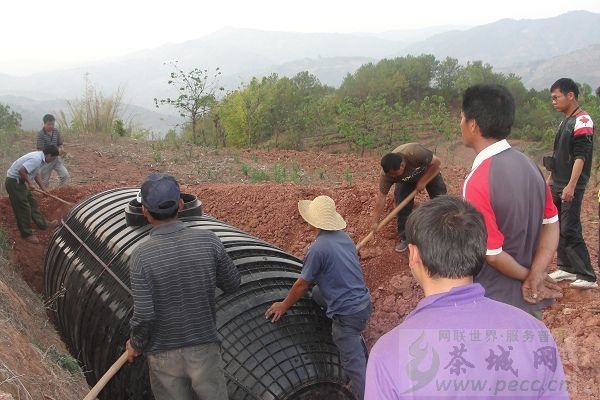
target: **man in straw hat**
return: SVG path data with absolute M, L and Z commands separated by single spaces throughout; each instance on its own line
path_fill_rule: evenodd
M 371 304 L 369 292 L 367 288 L 353 241 L 343 230 L 346 226 L 344 219 L 337 213 L 334 201 L 329 196 L 319 196 L 312 200 L 303 200 L 298 203 L 299 215 L 317 231 L 316 239 L 311 245 L 305 257 L 302 272 L 284 301 L 275 303 L 266 311 L 265 316 L 275 322 L 281 318 L 308 290 L 313 283 L 318 282 L 318 286 L 313 287 L 313 299 L 326 308 L 326 315 L 332 319 L 332 337 L 340 353 L 343 367 L 351 382 L 352 390 L 358 399 L 363 400 L 366 368 L 366 357 L 362 342 L 361 333 L 365 328 L 371 314 Z

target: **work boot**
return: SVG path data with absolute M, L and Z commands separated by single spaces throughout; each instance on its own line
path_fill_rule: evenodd
M 408 244 L 406 240 L 400 240 L 396 245 L 395 247 L 395 251 L 399 253 L 402 253 L 406 251 L 408 247 Z
M 48 228 L 53 229 L 54 229 L 59 226 L 59 224 L 58 220 L 53 220 L 48 223 Z
M 34 235 L 32 235 L 24 238 L 24 240 L 32 244 L 38 244 L 40 243 L 38 238 Z

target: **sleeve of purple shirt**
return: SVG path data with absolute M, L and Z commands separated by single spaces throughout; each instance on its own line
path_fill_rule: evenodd
M 385 359 L 380 358 L 377 350 L 377 346 L 375 346 L 369 355 L 366 376 L 366 382 L 364 398 L 366 400 L 391 400 L 400 399 L 396 392 L 394 382 L 395 380 L 393 374 L 398 372 L 385 365 Z

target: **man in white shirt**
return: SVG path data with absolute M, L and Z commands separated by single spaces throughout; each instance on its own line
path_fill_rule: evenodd
M 44 165 L 53 161 L 59 154 L 58 148 L 53 145 L 49 145 L 42 151 L 37 151 L 26 154 L 14 162 L 8 170 L 5 185 L 21 236 L 27 241 L 34 244 L 38 244 L 39 240 L 33 233 L 31 224 L 32 220 L 38 228 L 43 230 L 56 227 L 59 223 L 55 220 L 48 223 L 37 207 L 37 203 L 32 194 L 33 184 L 31 180 L 33 178 L 42 190 L 47 191 L 39 174 L 40 170 Z

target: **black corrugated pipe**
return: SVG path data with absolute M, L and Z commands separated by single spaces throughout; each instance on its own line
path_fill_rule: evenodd
M 200 205 L 192 195 L 182 195 L 187 207 L 178 217 L 190 227 L 211 230 L 220 238 L 242 275 L 242 285 L 236 293 L 226 295 L 217 290 L 216 309 L 217 328 L 221 339 L 230 399 L 353 399 L 347 387 L 338 352 L 331 339 L 331 323 L 322 310 L 309 298 L 302 298 L 279 323 L 273 324 L 264 318 L 264 313 L 270 304 L 284 298 L 301 271 L 301 261 L 277 248 L 206 215 L 201 215 Z M 53 298 L 57 326 L 70 351 L 82 362 L 89 385 L 93 385 L 124 350 L 124 344 L 129 335 L 129 321 L 133 311 L 128 268 L 128 260 L 133 249 L 148 236 L 150 226 L 127 226 L 142 221 L 135 199 L 138 189 L 126 188 L 106 191 L 81 202 L 72 210 L 52 237 L 45 260 L 45 296 Z M 101 393 L 101 400 L 152 399 L 145 359 L 141 357 L 134 364 L 125 366 Z

